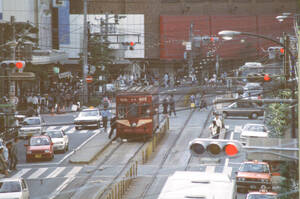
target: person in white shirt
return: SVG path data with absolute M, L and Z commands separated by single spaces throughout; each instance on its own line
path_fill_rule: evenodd
M 215 120 L 213 120 L 211 126 L 210 124 L 209 128 L 211 132 L 211 135 L 213 139 L 218 139 L 219 135 L 217 132 L 217 129 L 218 127 Z

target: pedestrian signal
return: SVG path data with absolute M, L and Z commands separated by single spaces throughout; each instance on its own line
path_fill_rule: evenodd
M 233 140 L 215 139 L 198 138 L 193 140 L 189 143 L 189 149 L 192 155 L 196 156 L 207 157 L 236 157 L 239 155 L 243 148 L 241 143 L 237 141 Z

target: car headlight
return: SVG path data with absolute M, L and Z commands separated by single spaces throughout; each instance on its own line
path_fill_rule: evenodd
M 46 153 L 50 153 L 50 150 L 45 150 L 44 152 Z
M 136 123 L 132 123 L 132 127 L 136 127 L 138 125 Z
M 27 154 L 32 154 L 32 151 L 27 151 Z

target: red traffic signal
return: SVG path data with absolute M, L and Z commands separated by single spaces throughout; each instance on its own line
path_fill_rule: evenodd
M 130 46 L 134 46 L 136 44 L 134 42 L 130 42 L 129 44 Z
M 284 54 L 285 51 L 284 48 L 280 48 L 280 53 L 283 54 Z
M 264 75 L 264 80 L 265 82 L 269 82 L 271 79 L 269 75 L 267 74 Z
M 230 157 L 236 157 L 239 155 L 243 148 L 241 143 L 237 141 L 233 140 L 215 139 L 206 139 L 199 138 L 195 139 L 189 143 L 189 149 L 192 155 L 196 156 L 207 157 L 225 157 L 223 158 Z
M 21 69 L 25 67 L 25 61 L 21 61 L 9 60 L 5 60 L 7 61 L 3 61 L 1 62 L 1 66 L 2 68 L 6 68 L 8 67 L 12 69 Z

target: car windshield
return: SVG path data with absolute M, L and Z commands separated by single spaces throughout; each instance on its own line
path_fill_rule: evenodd
M 63 137 L 61 132 L 59 131 L 47 131 L 46 134 L 47 135 L 52 138 L 62 138 Z
M 49 145 L 50 143 L 49 139 L 45 137 L 40 137 L 38 138 L 31 138 L 30 141 L 30 146 L 36 146 Z
M 259 194 L 250 194 L 252 195 L 248 195 L 248 199 L 276 199 L 276 196 L 274 195 L 267 195 L 263 194 L 265 195 Z
M 39 125 L 40 123 L 40 119 L 38 118 L 28 118 L 24 120 L 23 124 L 26 125 Z
M 245 126 L 244 130 L 249 131 L 264 132 L 266 132 L 264 126 L 256 125 L 249 125 Z
M 17 192 L 21 192 L 21 187 L 19 182 L 17 181 L 8 181 L 6 182 L 0 182 L 0 193 L 6 193 Z
M 242 165 L 240 169 L 241 172 L 248 172 L 263 173 L 269 173 L 269 169 L 267 165 L 265 164 L 258 164 L 250 163 L 246 163 Z
M 79 116 L 81 117 L 90 116 L 97 116 L 98 114 L 98 112 L 96 111 L 82 111 L 84 112 L 80 112 Z

